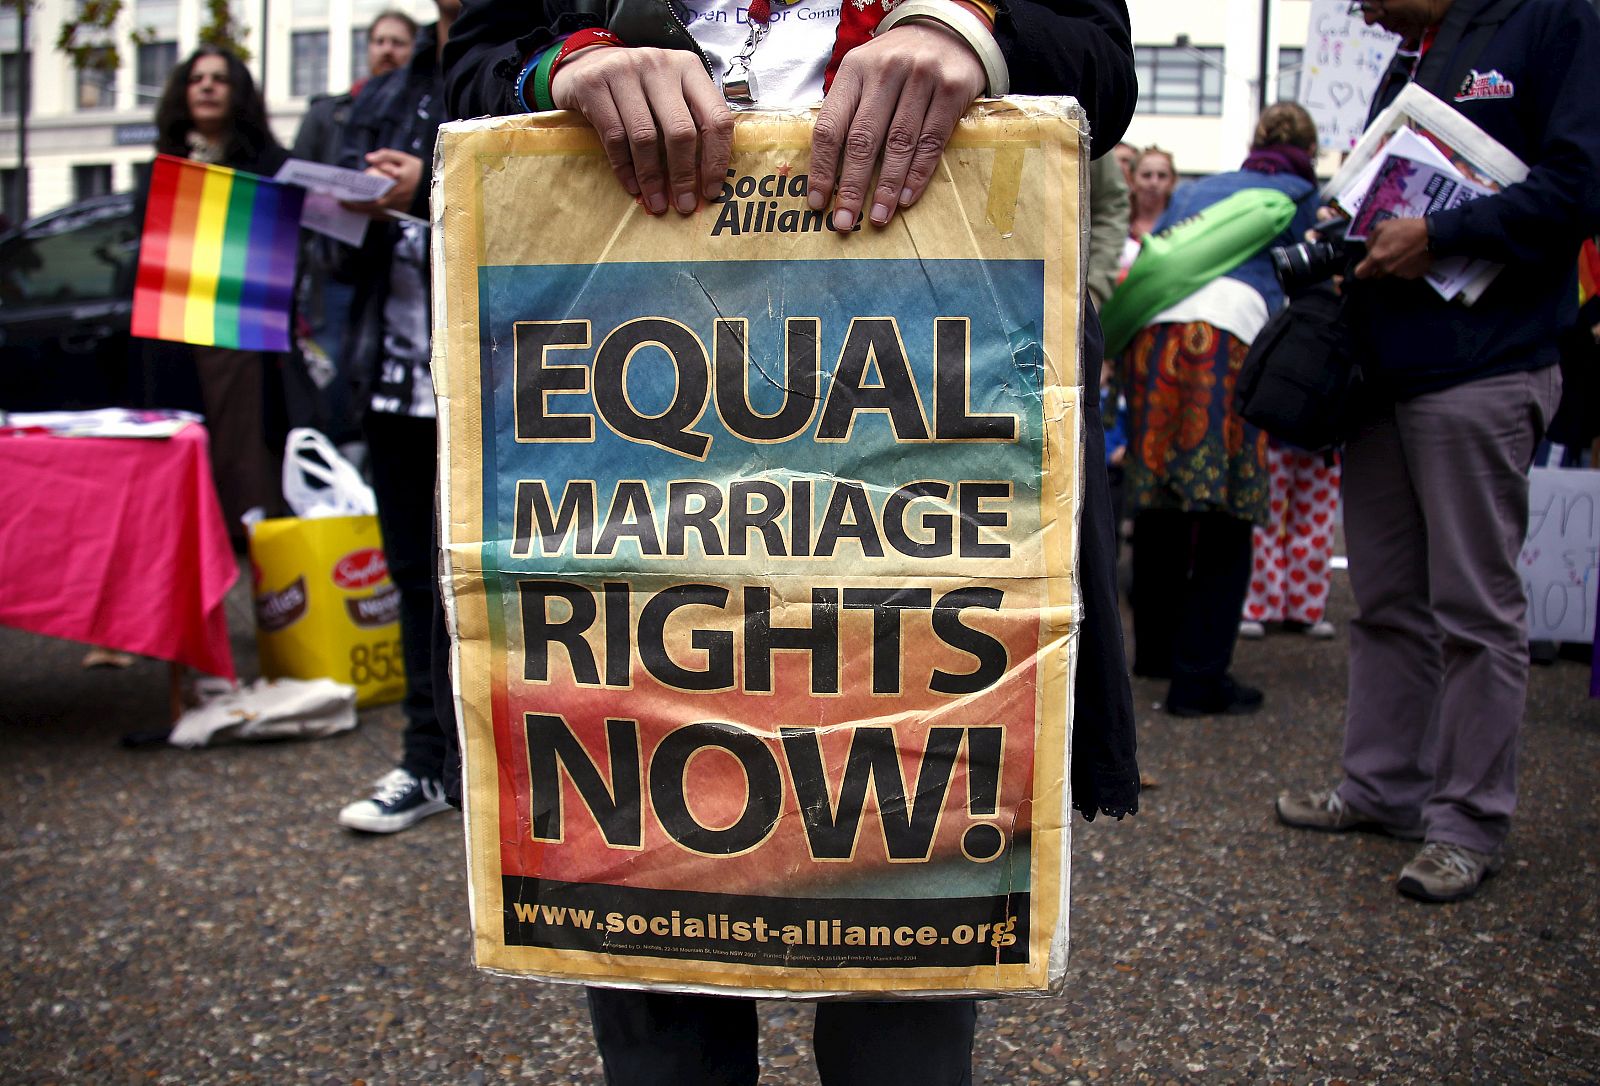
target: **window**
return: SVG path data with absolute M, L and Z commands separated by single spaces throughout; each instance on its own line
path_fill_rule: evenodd
M 1278 52 L 1278 69 L 1276 101 L 1299 101 L 1303 64 L 1304 50 L 1299 48 L 1280 48 Z
M 16 167 L 0 168 L 0 213 L 13 225 L 18 225 L 21 212 L 22 195 L 20 184 L 23 175 Z
M 176 41 L 162 41 L 138 45 L 136 64 L 136 102 L 141 105 L 151 105 L 158 102 L 168 78 L 178 62 L 178 47 Z
M 72 166 L 74 201 L 80 201 L 94 196 L 109 195 L 112 191 L 112 164 L 92 164 Z
M 14 116 L 19 112 L 21 103 L 22 74 L 31 58 L 31 54 L 6 53 L 0 56 L 0 114 Z
M 89 65 L 77 72 L 77 100 L 79 110 L 109 109 L 116 107 L 116 92 L 117 72 L 114 67 L 107 67 L 115 52 L 108 47 L 95 50 Z
M 291 34 L 291 95 L 298 97 L 305 97 L 326 91 L 328 86 L 328 31 L 298 31 Z
M 179 33 L 180 0 L 137 0 L 135 22 L 142 29 L 148 28 L 163 39 L 175 39 Z
M 1163 46 L 1137 46 L 1135 52 L 1140 110 L 1158 114 L 1193 115 L 1220 115 L 1222 110 L 1223 49 L 1219 47 Z
M 355 85 L 370 74 L 367 56 L 367 42 L 370 26 L 351 30 L 350 58 L 351 62 L 350 85 Z

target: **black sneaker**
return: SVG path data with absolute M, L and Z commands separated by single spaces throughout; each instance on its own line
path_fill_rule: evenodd
M 427 817 L 450 810 L 449 804 L 445 801 L 442 782 L 435 778 L 417 778 L 404 769 L 396 768 L 375 783 L 372 797 L 347 805 L 339 814 L 339 823 L 348 828 L 370 833 L 395 833 L 406 829 Z

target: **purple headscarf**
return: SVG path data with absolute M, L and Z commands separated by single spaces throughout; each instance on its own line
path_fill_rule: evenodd
M 1268 174 L 1290 173 L 1300 177 L 1315 185 L 1317 180 L 1313 164 L 1307 151 L 1291 144 L 1279 143 L 1251 151 L 1242 165 L 1242 169 Z

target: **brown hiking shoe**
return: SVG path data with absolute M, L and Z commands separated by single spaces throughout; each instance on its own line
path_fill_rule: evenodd
M 1401 894 L 1427 903 L 1446 903 L 1462 900 L 1474 895 L 1485 881 L 1499 870 L 1500 860 L 1497 855 L 1479 852 L 1450 842 L 1428 842 L 1401 872 L 1396 887 Z
M 1335 790 L 1296 794 L 1284 792 L 1276 800 L 1276 811 L 1279 821 L 1288 826 L 1332 833 L 1356 831 L 1374 832 L 1406 840 L 1421 840 L 1423 836 L 1421 826 L 1396 826 L 1364 814 L 1349 807 Z

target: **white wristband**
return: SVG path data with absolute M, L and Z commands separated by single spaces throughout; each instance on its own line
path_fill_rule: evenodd
M 988 96 L 997 97 L 1009 92 L 1009 69 L 991 31 L 979 17 L 954 0 L 904 0 L 883 18 L 874 31 L 876 36 L 909 19 L 922 18 L 938 22 L 962 38 L 973 49 L 985 70 Z

